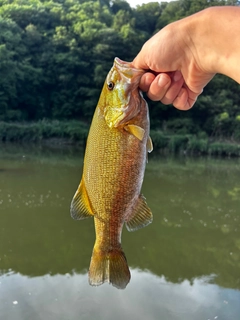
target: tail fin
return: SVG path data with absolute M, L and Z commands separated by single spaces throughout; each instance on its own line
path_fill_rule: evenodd
M 125 255 L 123 251 L 118 249 L 109 251 L 108 252 L 98 251 L 94 249 L 93 254 L 91 260 L 89 271 L 89 283 L 94 286 L 98 286 L 106 282 L 110 283 L 114 286 L 119 289 L 124 289 L 129 282 L 131 277 L 127 262 Z

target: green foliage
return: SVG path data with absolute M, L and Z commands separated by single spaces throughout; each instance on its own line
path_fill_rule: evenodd
M 240 144 L 236 142 L 226 141 L 210 141 L 205 132 L 201 132 L 197 135 L 187 134 L 167 134 L 157 130 L 151 130 L 151 137 L 153 141 L 154 150 L 157 151 L 178 154 L 176 153 L 197 154 L 205 155 L 224 156 L 231 156 L 240 157 Z
M 209 149 L 208 153 L 212 155 L 231 156 L 240 156 L 240 146 L 239 144 L 226 142 L 227 143 L 221 142 L 216 142 L 209 145 Z
M 40 141 L 44 135 L 40 128 L 46 125 L 40 124 L 42 119 L 47 119 L 52 123 L 56 120 L 61 120 L 61 124 L 72 119 L 90 123 L 105 78 L 116 55 L 124 60 L 131 61 L 139 51 L 144 42 L 166 24 L 207 7 L 218 5 L 238 5 L 238 1 L 210 0 L 199 0 L 195 1 L 183 0 L 169 2 L 153 2 L 132 8 L 127 1 L 121 0 L 51 0 L 0 0 L 0 121 L 9 122 L 15 121 L 7 135 L 9 140 L 18 139 L 15 133 L 16 126 L 20 132 L 19 140 L 25 131 L 27 141 L 31 136 Z M 184 113 L 156 102 L 149 101 L 151 121 L 151 127 L 157 131 L 156 142 L 160 148 L 169 147 L 176 151 L 180 149 L 191 150 L 198 149 L 204 151 L 207 145 L 199 137 L 199 131 L 215 139 L 231 139 L 240 140 L 240 121 L 239 108 L 240 102 L 239 85 L 233 81 L 223 76 L 217 76 L 210 83 L 199 98 L 194 109 Z M 39 125 L 39 129 L 30 124 L 28 129 L 19 125 L 21 121 L 29 121 Z M 68 130 L 69 136 L 74 137 L 78 135 L 73 128 Z M 182 139 L 186 134 L 199 139 L 186 138 Z M 171 133 L 175 136 L 170 139 Z M 48 128 L 49 135 L 52 130 Z
M 85 145 L 89 129 L 89 125 L 83 122 L 74 120 L 68 121 L 61 121 L 55 120 L 51 121 L 45 119 L 35 122 L 6 122 L 0 121 L 0 142 L 12 142 L 29 143 L 33 142 L 40 143 L 48 140 L 61 143 L 75 143 Z M 240 156 L 240 144 L 232 141 L 210 141 L 205 132 L 201 132 L 197 135 L 191 134 L 170 134 L 157 130 L 151 130 L 151 136 L 153 143 L 154 151 L 177 154 L 179 153 L 208 155 L 221 156 Z
M 196 154 L 200 153 L 201 154 L 207 154 L 208 152 L 209 143 L 208 139 L 205 138 L 205 139 L 194 136 L 190 136 L 188 142 L 187 146 L 187 150 L 191 153 Z
M 160 131 L 152 130 L 151 133 L 151 138 L 153 142 L 153 146 L 155 150 L 163 150 L 168 149 L 169 139 L 169 137 L 165 135 Z
M 56 121 L 58 120 L 50 121 L 46 120 L 42 120 L 37 122 L 31 123 L 14 123 L 0 122 L 0 141 L 5 142 L 40 142 L 44 140 L 52 139 L 54 138 L 64 140 L 65 138 L 69 142 L 76 142 L 84 144 L 86 140 L 88 133 L 88 127 L 85 123 L 77 121 Z
M 157 25 L 158 21 L 161 16 L 164 5 L 157 2 L 152 2 L 145 4 L 140 5 L 142 6 L 137 6 L 137 7 L 134 13 L 135 19 L 135 27 L 140 30 L 145 31 L 147 35 L 152 34 L 150 35 L 154 34 L 157 29 Z
M 170 119 L 166 124 L 168 132 L 169 131 L 175 133 L 181 134 L 185 134 L 190 133 L 188 132 L 195 133 L 199 131 L 198 125 L 197 127 L 193 122 L 191 118 L 187 118 L 186 117 L 182 118 Z

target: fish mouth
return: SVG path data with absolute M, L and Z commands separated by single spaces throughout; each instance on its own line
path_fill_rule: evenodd
M 124 61 L 117 57 L 115 57 L 114 61 L 114 65 L 119 73 L 120 73 L 122 77 L 124 77 L 127 82 L 127 83 L 132 84 L 136 83 L 136 87 L 138 87 L 141 76 L 147 71 L 143 69 L 138 69 L 133 67 L 131 63 L 129 62 Z
M 127 62 L 122 60 L 117 57 L 114 59 L 114 63 L 113 68 L 114 66 L 119 74 L 120 74 L 121 78 L 125 83 L 125 96 L 131 96 L 131 92 L 132 93 L 137 89 L 138 93 L 140 91 L 139 86 L 140 80 L 142 76 L 146 71 L 147 70 L 134 68 L 130 62 Z
M 114 89 L 116 91 L 117 99 L 115 99 L 114 104 L 110 104 L 105 107 L 104 114 L 105 120 L 108 126 L 111 128 L 115 127 L 116 128 L 127 123 L 138 115 L 140 111 L 142 106 L 142 102 L 145 101 L 139 88 L 139 85 L 141 77 L 146 71 L 142 69 L 137 69 L 133 67 L 130 62 L 126 62 L 116 57 L 114 60 L 114 63 L 107 77 L 106 81 L 110 82 L 112 78 L 116 77 L 118 79 L 115 84 Z
M 130 62 L 126 62 L 117 57 L 114 60 L 114 66 L 119 73 L 122 79 L 125 83 L 125 97 L 127 97 L 127 102 L 119 108 L 120 114 L 118 115 L 118 119 L 116 119 L 114 127 L 116 127 L 127 122 L 135 117 L 139 112 L 141 108 L 141 102 L 143 99 L 142 93 L 139 87 L 140 80 L 142 76 L 146 71 L 146 70 L 134 68 Z
M 123 68 L 126 69 L 131 69 L 132 72 L 142 73 L 142 74 L 146 72 L 146 70 L 142 69 L 140 69 L 133 67 L 131 62 L 128 62 L 124 61 L 117 57 L 115 57 L 114 62 L 119 69 L 122 70 Z

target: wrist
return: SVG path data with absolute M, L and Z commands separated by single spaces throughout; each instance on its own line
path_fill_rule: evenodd
M 186 50 L 188 58 L 190 64 L 192 64 L 201 71 L 205 73 L 209 73 L 213 74 L 217 72 L 218 58 L 219 58 L 216 53 L 217 51 L 213 40 L 214 36 L 212 36 L 211 23 L 213 13 L 210 7 L 197 13 L 185 18 L 185 26 L 184 30 L 186 39 Z
M 197 65 L 201 71 L 211 74 L 220 73 L 230 77 L 239 82 L 240 82 L 240 67 L 239 63 L 240 43 L 239 28 L 238 28 L 240 17 L 240 8 L 233 6 L 225 6 L 221 7 L 211 7 L 203 10 L 189 17 L 189 21 L 186 21 L 186 30 L 189 38 L 188 45 Z

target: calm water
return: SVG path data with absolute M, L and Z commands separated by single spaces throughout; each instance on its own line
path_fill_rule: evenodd
M 240 320 L 240 160 L 195 159 L 183 158 L 179 159 L 150 157 L 144 181 L 143 192 L 154 215 L 154 222 L 149 226 L 133 233 L 123 232 L 123 246 L 131 269 L 132 279 L 125 290 L 119 290 L 107 284 L 95 288 L 88 285 L 87 271 L 89 264 L 95 236 L 93 220 L 75 221 L 70 218 L 69 211 L 70 202 L 81 177 L 83 153 L 67 149 L 59 151 L 17 148 L 1 146 L 0 150 L 0 319 L 13 320 L 40 320 L 111 319 L 211 320 Z

